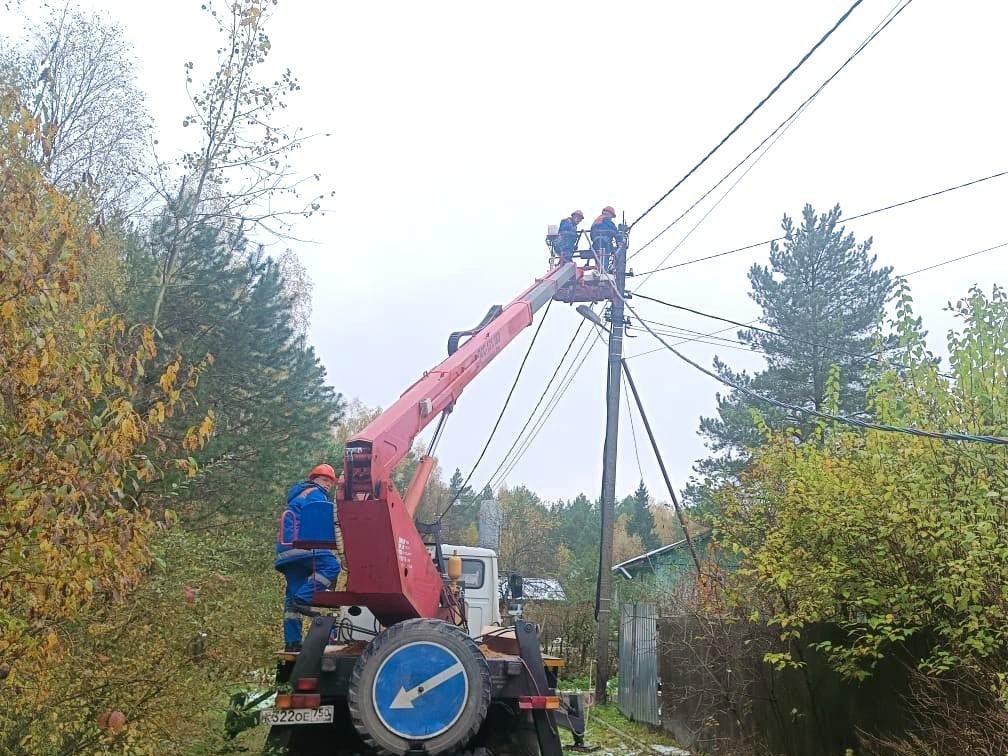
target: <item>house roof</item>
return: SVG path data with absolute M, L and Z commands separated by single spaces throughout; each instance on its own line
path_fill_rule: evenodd
M 526 577 L 523 580 L 523 591 L 524 599 L 528 601 L 567 601 L 566 595 L 558 580 Z M 503 576 L 499 580 L 500 595 L 505 597 L 507 589 L 507 577 Z
M 666 545 L 631 558 L 613 566 L 611 571 L 621 573 L 629 579 L 633 577 L 629 574 L 629 570 L 650 563 L 654 558 L 683 548 L 688 543 L 686 538 L 674 543 Z M 690 537 L 695 542 L 710 535 L 710 529 L 703 529 Z

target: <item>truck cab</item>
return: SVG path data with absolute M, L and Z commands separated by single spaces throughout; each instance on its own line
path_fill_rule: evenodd
M 498 561 L 496 552 L 490 549 L 469 546 L 443 545 L 442 552 L 445 558 L 456 554 L 462 559 L 462 581 L 469 635 L 474 638 L 482 635 L 484 627 L 501 625 L 501 620 L 498 589 L 499 583 Z M 360 606 L 341 607 L 339 614 L 343 637 L 349 640 L 368 640 L 376 633 L 384 629 L 367 608 Z M 428 547 L 429 556 L 434 559 L 434 545 Z

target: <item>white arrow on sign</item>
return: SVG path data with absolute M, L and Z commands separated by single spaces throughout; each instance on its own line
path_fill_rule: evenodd
M 444 683 L 459 673 L 463 671 L 463 666 L 460 661 L 438 673 L 408 691 L 402 687 L 390 705 L 390 709 L 398 709 L 413 708 L 413 703 L 415 699 Z

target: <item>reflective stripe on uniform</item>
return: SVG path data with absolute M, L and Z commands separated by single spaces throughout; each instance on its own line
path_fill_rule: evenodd
M 310 550 L 295 548 L 291 548 L 277 552 L 274 563 L 278 565 L 311 557 L 318 556 L 336 556 L 332 550 L 326 549 L 320 549 Z
M 278 556 L 286 557 L 290 557 L 294 556 L 299 557 L 305 557 L 313 555 L 311 550 L 295 548 L 289 548 L 291 549 L 286 549 L 278 553 Z
M 303 615 L 296 612 L 291 612 L 289 611 L 284 613 L 284 620 L 296 620 L 298 621 L 303 620 Z
M 323 586 L 328 588 L 332 585 L 332 581 L 324 576 L 316 572 L 314 572 L 310 575 L 309 579 Z

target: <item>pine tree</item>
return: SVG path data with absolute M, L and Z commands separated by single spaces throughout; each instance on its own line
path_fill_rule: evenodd
M 163 353 L 169 361 L 177 353 L 196 360 L 208 354 L 213 358 L 196 388 L 197 413 L 212 407 L 217 422 L 214 436 L 195 458 L 202 471 L 191 490 L 169 473 L 163 483 L 184 501 L 197 504 L 203 512 L 273 510 L 278 496 L 294 481 L 302 478 L 329 443 L 332 426 L 345 409 L 343 399 L 325 384 L 325 371 L 313 350 L 292 332 L 293 312 L 300 292 L 289 290 L 276 262 L 248 244 L 244 236 L 201 225 L 179 255 L 179 267 L 171 290 L 163 299 L 159 329 Z M 130 306 L 141 321 L 147 312 L 154 287 L 150 277 L 163 227 L 156 223 L 148 239 L 135 239 L 127 267 L 134 277 L 127 289 L 134 293 Z
M 736 372 L 718 358 L 714 368 L 725 378 L 777 400 L 815 410 L 823 409 L 828 374 L 834 365 L 840 368 L 840 411 L 847 414 L 865 413 L 864 371 L 871 361 L 864 356 L 878 353 L 878 331 L 892 284 L 890 267 L 876 267 L 876 257 L 870 254 L 871 238 L 859 244 L 839 223 L 841 214 L 839 205 L 818 217 L 811 205 L 805 205 L 799 227 L 786 214 L 782 220 L 783 244 L 771 243 L 770 266 L 753 265 L 748 275 L 752 289 L 750 296 L 762 308 L 762 327 L 779 335 L 753 329 L 739 330 L 738 339 L 764 354 L 768 368 L 754 374 Z M 737 474 L 748 458 L 748 450 L 762 441 L 751 413 L 756 408 L 770 427 L 793 427 L 804 433 L 812 424 L 805 414 L 789 415 L 734 390 L 718 397 L 717 417 L 702 417 L 699 431 L 715 455 L 695 464 L 696 474 L 686 492 L 693 504 L 705 504 L 710 487 Z

